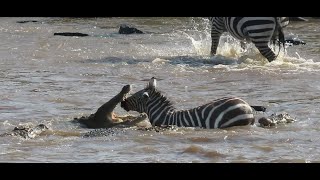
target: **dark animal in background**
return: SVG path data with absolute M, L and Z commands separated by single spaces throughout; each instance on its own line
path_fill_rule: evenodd
M 126 25 L 127 24 L 122 24 L 121 26 L 120 24 L 119 32 L 118 30 L 119 34 L 144 34 L 142 31 L 134 27 Z

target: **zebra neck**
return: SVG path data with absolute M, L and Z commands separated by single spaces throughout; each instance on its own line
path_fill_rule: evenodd
M 199 117 L 200 116 L 197 112 L 199 107 L 187 110 L 177 110 L 169 100 L 159 92 L 155 91 L 157 92 L 152 93 L 151 97 L 146 107 L 146 112 L 148 115 L 149 120 L 151 124 L 155 126 L 168 125 L 173 125 L 189 127 L 193 127 L 198 126 L 202 127 L 203 125 Z
M 176 109 L 168 99 L 159 92 L 154 92 L 151 97 L 149 102 L 147 104 L 146 108 L 146 112 L 151 123 L 151 124 L 156 125 L 160 125 L 164 122 L 162 121 L 176 111 L 175 109 Z
M 148 114 L 149 119 L 151 124 L 154 125 L 158 126 L 163 125 L 174 125 L 173 122 L 173 116 L 178 112 L 174 107 L 168 106 L 166 106 L 164 107 L 149 111 Z
M 177 110 L 174 108 L 170 108 L 172 109 L 166 110 L 165 109 L 163 113 L 150 113 L 149 115 L 149 119 L 152 125 L 160 126 L 163 125 L 175 125 L 181 127 L 181 126 L 188 127 L 193 127 L 198 126 L 202 127 L 204 125 L 203 124 L 200 120 L 200 114 L 197 113 L 197 108 L 195 108 L 187 110 Z

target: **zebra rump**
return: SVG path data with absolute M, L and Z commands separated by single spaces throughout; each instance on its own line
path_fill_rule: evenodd
M 154 126 L 175 125 L 181 127 L 200 127 L 209 129 L 210 128 L 225 128 L 235 126 L 250 125 L 254 124 L 255 119 L 253 113 L 253 109 L 265 111 L 265 107 L 257 106 L 251 107 L 248 103 L 241 99 L 236 97 L 226 97 L 218 99 L 206 104 L 187 110 L 178 110 L 173 106 L 172 102 L 159 91 L 156 88 L 156 79 L 152 77 L 146 88 L 137 92 L 131 96 L 124 99 L 121 103 L 121 107 L 127 111 L 136 111 L 140 113 L 147 113 L 150 123 Z

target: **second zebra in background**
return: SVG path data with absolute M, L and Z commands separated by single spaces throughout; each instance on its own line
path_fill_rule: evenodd
M 211 23 L 211 35 L 212 43 L 210 52 L 211 56 L 215 55 L 219 43 L 220 37 L 223 32 L 228 32 L 234 37 L 240 40 L 245 40 L 253 43 L 257 48 L 262 55 L 270 62 L 276 59 L 275 53 L 270 49 L 269 44 L 270 42 L 274 43 L 278 40 L 280 49 L 280 43 L 282 43 L 284 49 L 285 40 L 283 30 L 283 28 L 287 26 L 289 22 L 289 18 L 285 17 L 210 17 L 209 19 Z

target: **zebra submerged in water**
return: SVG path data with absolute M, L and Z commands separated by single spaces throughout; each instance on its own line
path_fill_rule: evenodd
M 290 19 L 286 17 L 210 17 L 209 19 L 211 23 L 211 37 L 212 41 L 210 54 L 212 56 L 216 54 L 217 48 L 220 40 L 220 36 L 225 32 L 229 32 L 232 36 L 242 41 L 241 41 L 243 46 L 243 39 L 253 43 L 262 55 L 270 62 L 276 59 L 277 57 L 274 52 L 270 49 L 269 44 L 271 41 L 274 45 L 278 38 L 279 40 L 279 49 L 282 42 L 284 49 L 285 40 L 283 30 L 284 27 L 288 25 Z
M 169 100 L 161 92 L 156 89 L 156 79 L 152 77 L 146 88 L 137 92 L 123 101 L 121 103 L 121 107 L 127 111 L 136 111 L 140 113 L 147 113 L 150 122 L 153 126 L 174 125 L 181 127 L 199 127 L 211 129 L 214 128 L 225 128 L 235 126 L 250 125 L 254 124 L 255 119 L 252 110 L 265 111 L 265 108 L 261 106 L 250 106 L 248 103 L 241 99 L 236 97 L 226 97 L 218 99 L 204 105 L 198 106 L 198 107 L 186 110 L 177 110 Z

